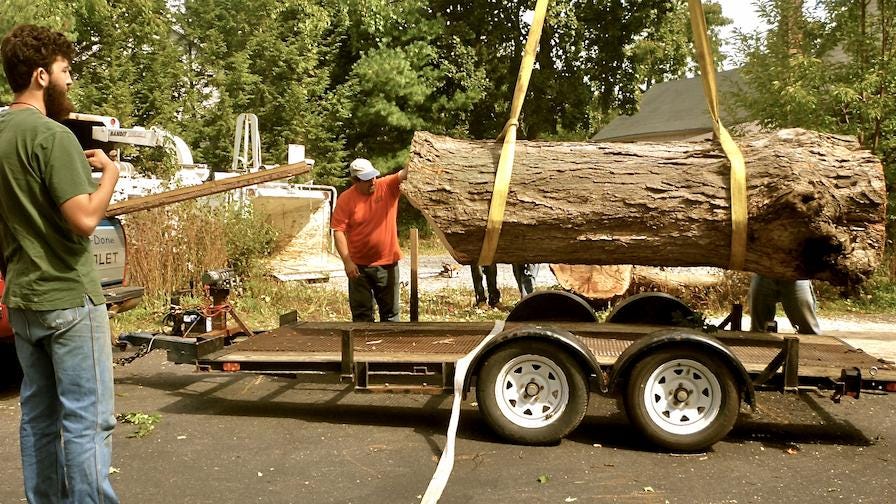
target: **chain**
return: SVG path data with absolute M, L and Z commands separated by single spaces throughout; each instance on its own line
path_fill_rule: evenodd
M 144 356 L 150 352 L 150 345 L 144 344 L 139 347 L 135 353 L 129 356 L 122 357 L 113 359 L 113 364 L 116 366 L 123 367 Z

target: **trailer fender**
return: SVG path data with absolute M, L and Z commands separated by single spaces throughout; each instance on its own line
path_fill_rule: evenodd
M 712 336 L 688 328 L 671 328 L 658 330 L 635 341 L 622 353 L 612 368 L 608 382 L 608 393 L 612 394 L 618 390 L 620 385 L 627 379 L 633 365 L 646 355 L 659 349 L 674 346 L 692 346 L 711 353 L 720 358 L 728 367 L 737 381 L 737 385 L 743 393 L 743 400 L 752 407 L 755 407 L 755 390 L 749 375 L 741 362 L 733 353 L 728 346 Z
M 584 299 L 577 295 L 568 292 L 548 290 L 535 292 L 527 296 L 514 306 L 506 318 L 507 322 L 544 321 L 589 322 L 597 322 L 598 318 L 593 309 Z
M 605 322 L 612 323 L 645 324 L 675 326 L 687 325 L 687 321 L 695 316 L 695 312 L 682 301 L 674 296 L 660 292 L 645 292 L 628 297 L 616 305 L 606 317 Z
M 469 392 L 472 377 L 478 370 L 480 364 L 485 358 L 504 345 L 526 339 L 546 341 L 566 350 L 578 361 L 584 372 L 589 373 L 585 380 L 591 381 L 590 373 L 596 375 L 597 384 L 601 392 L 606 392 L 606 379 L 594 355 L 575 335 L 567 331 L 553 327 L 533 325 L 516 328 L 499 333 L 480 349 L 478 353 L 473 357 L 464 380 L 464 393 Z

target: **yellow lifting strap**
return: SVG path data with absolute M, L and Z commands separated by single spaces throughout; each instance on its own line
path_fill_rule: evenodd
M 489 211 L 485 236 L 482 246 L 478 263 L 482 265 L 494 264 L 494 258 L 503 222 L 513 165 L 518 121 L 531 74 L 549 1 L 545 0 L 538 0 L 529 32 L 511 106 L 511 115 L 498 139 L 503 137 L 504 141 L 498 165 Z
M 700 0 L 689 0 L 690 16 L 696 53 L 704 85 L 704 89 L 713 124 L 714 136 L 720 143 L 731 165 L 730 178 L 732 236 L 729 268 L 735 270 L 743 270 L 747 237 L 747 209 L 745 163 L 741 152 L 720 120 L 713 59 L 710 51 L 704 12 Z M 486 231 L 478 263 L 482 265 L 493 264 L 504 216 L 512 171 L 518 121 L 531 74 L 549 1 L 538 0 L 536 6 L 515 88 L 510 117 L 498 138 L 504 140 L 497 170 L 489 211 Z
M 719 142 L 730 164 L 731 229 L 732 233 L 729 263 L 729 269 L 741 271 L 744 267 L 747 239 L 747 223 L 748 215 L 747 208 L 746 175 L 745 164 L 742 153 L 721 122 L 720 117 L 714 65 L 708 38 L 708 32 L 701 0 L 689 0 L 690 18 L 696 53 L 708 106 L 713 125 L 714 136 Z

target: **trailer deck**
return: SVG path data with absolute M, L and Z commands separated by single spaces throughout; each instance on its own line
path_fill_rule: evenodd
M 490 322 L 356 323 L 332 322 L 295 322 L 270 331 L 249 337 L 204 356 L 198 356 L 197 362 L 202 368 L 262 372 L 293 372 L 305 369 L 324 371 L 334 366 L 313 366 L 317 364 L 343 364 L 345 353 L 351 354 L 351 360 L 356 363 L 430 364 L 453 363 L 474 349 L 494 326 Z M 844 368 L 858 368 L 863 376 L 896 381 L 896 366 L 853 347 L 842 340 L 851 333 L 831 333 L 823 335 L 788 335 L 755 333 L 739 331 L 720 331 L 711 334 L 730 347 L 747 371 L 753 374 L 761 373 L 780 351 L 786 338 L 799 338 L 799 376 L 806 379 L 839 379 Z M 564 323 L 549 324 L 576 335 L 593 354 L 602 367 L 611 368 L 626 348 L 642 336 L 664 328 L 660 326 L 625 324 Z M 511 330 L 532 324 L 507 322 L 504 329 Z M 350 348 L 346 348 L 346 340 L 350 340 Z M 221 369 L 229 362 L 228 369 Z
M 356 391 L 430 394 L 465 393 L 474 386 L 483 416 L 494 430 L 509 440 L 530 444 L 554 443 L 576 427 L 584 415 L 590 392 L 621 397 L 629 417 L 653 442 L 678 451 L 704 448 L 721 438 L 733 427 L 741 401 L 755 407 L 757 390 L 792 392 L 829 389 L 835 402 L 843 396 L 859 397 L 861 390 L 896 391 L 896 365 L 855 348 L 841 339 L 850 333 L 833 333 L 819 336 L 716 330 L 706 332 L 693 328 L 643 324 L 546 321 L 358 323 L 346 322 L 304 322 L 284 317 L 279 328 L 257 334 L 225 327 L 190 337 L 140 333 L 122 335 L 122 339 L 132 344 L 167 349 L 170 362 L 194 364 L 200 371 L 241 372 L 294 376 L 308 375 L 324 382 L 350 383 Z

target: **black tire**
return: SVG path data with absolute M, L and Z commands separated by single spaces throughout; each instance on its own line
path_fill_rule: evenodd
M 691 347 L 680 347 L 659 350 L 637 362 L 631 371 L 625 393 L 625 410 L 629 419 L 652 443 L 674 451 L 695 451 L 704 450 L 728 434 L 736 421 L 740 406 L 740 396 L 736 381 L 728 367 L 717 357 L 702 350 Z M 681 398 L 686 398 L 682 408 L 673 396 L 681 392 Z M 649 386 L 655 391 L 649 399 L 645 392 Z
M 581 367 L 569 353 L 555 344 L 542 341 L 525 340 L 508 344 L 490 355 L 483 363 L 478 374 L 476 392 L 479 408 L 489 426 L 500 436 L 515 443 L 530 445 L 555 444 L 579 425 L 587 410 L 589 395 L 587 381 Z M 536 404 L 512 399 L 513 391 L 525 390 L 531 383 L 540 390 L 532 397 L 539 407 L 535 409 Z

